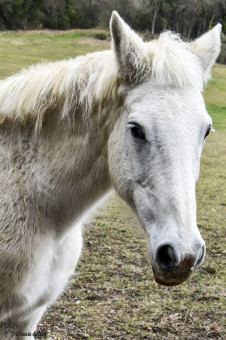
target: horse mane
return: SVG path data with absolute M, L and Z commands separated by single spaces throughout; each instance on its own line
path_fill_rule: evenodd
M 180 88 L 189 86 L 198 89 L 201 93 L 203 89 L 203 74 L 201 65 L 196 55 L 193 54 L 189 49 L 190 43 L 182 41 L 179 35 L 170 31 L 166 31 L 160 35 L 158 40 L 153 40 L 147 43 L 148 53 L 151 64 L 152 77 L 157 80 L 157 83 L 161 86 L 165 86 L 165 85 L 177 88 Z
M 66 117 L 77 110 L 75 108 L 82 108 L 83 115 L 88 116 L 96 103 L 116 100 L 120 81 L 119 69 L 112 51 L 106 51 L 102 52 L 97 52 L 72 59 L 49 63 L 43 63 L 33 66 L 3 80 L 0 80 L 0 124 L 6 119 L 14 119 L 24 121 L 32 117 L 36 122 L 36 126 L 42 126 L 43 119 L 46 112 L 56 109 L 60 110 L 62 118 Z M 158 39 L 144 44 L 146 47 L 149 55 L 151 74 L 157 81 L 160 86 L 169 86 L 179 88 L 186 86 L 192 86 L 197 88 L 202 91 L 203 78 L 201 72 L 201 68 L 195 56 L 187 48 L 188 44 L 181 41 L 178 35 L 168 32 L 163 32 Z
M 55 109 L 60 109 L 62 119 L 78 108 L 82 106 L 84 115 L 89 115 L 94 103 L 105 100 L 109 100 L 109 96 L 116 97 L 118 86 L 118 77 L 116 67 L 111 67 L 114 63 L 113 56 L 111 51 L 104 51 L 77 57 L 77 58 L 48 63 L 41 63 L 22 70 L 21 72 L 0 81 L 0 123 L 4 121 L 6 118 L 24 121 L 30 118 L 35 118 L 37 125 L 41 126 L 45 113 Z

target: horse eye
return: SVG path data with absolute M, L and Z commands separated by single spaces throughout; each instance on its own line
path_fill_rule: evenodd
M 138 125 L 134 123 L 130 123 L 129 125 L 130 127 L 132 136 L 136 139 L 140 139 L 145 140 L 145 136 L 141 129 Z
M 206 132 L 204 139 L 208 136 L 212 128 L 212 126 L 210 124 Z

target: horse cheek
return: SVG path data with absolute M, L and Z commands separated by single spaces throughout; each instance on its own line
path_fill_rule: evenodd
M 127 153 L 125 149 L 125 143 L 123 138 L 121 139 L 117 136 L 119 136 L 117 129 L 114 129 L 109 139 L 108 148 L 108 153 L 109 171 L 111 180 L 114 187 L 117 192 L 122 199 L 129 203 L 131 199 L 132 195 L 132 184 L 133 182 L 132 177 L 132 173 Z

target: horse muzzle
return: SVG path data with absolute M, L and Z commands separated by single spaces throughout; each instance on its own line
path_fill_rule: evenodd
M 181 284 L 189 278 L 194 270 L 198 268 L 202 264 L 205 254 L 205 246 L 203 243 L 199 248 L 199 250 L 194 253 L 188 253 L 183 256 L 179 256 L 172 244 L 163 244 L 157 248 L 154 261 L 152 261 L 152 267 L 154 275 L 155 280 L 158 284 L 168 286 L 173 286 Z

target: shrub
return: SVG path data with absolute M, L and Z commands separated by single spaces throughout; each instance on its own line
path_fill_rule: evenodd
M 219 54 L 218 62 L 222 64 L 226 64 L 226 34 L 222 33 L 221 36 L 221 43 L 222 41 L 220 56 Z
M 97 32 L 94 36 L 95 39 L 102 40 L 106 40 L 107 38 L 107 34 L 102 32 L 98 33 Z

